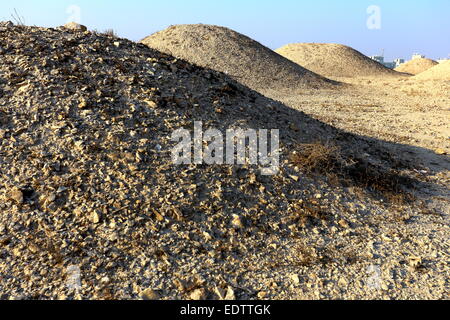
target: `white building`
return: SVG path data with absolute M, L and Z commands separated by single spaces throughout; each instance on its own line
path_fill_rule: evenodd
M 384 64 L 384 57 L 382 56 L 370 56 L 371 59 L 376 61 L 382 64 Z
M 394 60 L 395 66 L 395 68 L 399 67 L 400 65 L 405 63 L 405 59 L 399 58 L 398 58 Z
M 425 55 L 420 54 L 416 53 L 415 52 L 412 56 L 412 60 L 420 58 L 425 58 Z

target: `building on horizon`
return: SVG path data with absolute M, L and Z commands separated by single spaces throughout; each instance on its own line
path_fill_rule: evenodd
M 374 56 L 369 56 L 371 59 L 383 65 L 388 68 L 393 69 L 394 69 L 400 65 L 401 64 L 405 62 L 405 60 L 400 58 L 395 60 L 392 62 L 388 62 L 384 61 L 384 56 L 376 55 Z
M 405 59 L 399 58 L 398 58 L 394 60 L 395 65 L 395 69 L 396 68 L 405 63 Z
M 418 53 L 414 53 L 412 56 L 412 60 L 421 58 L 425 58 L 427 56 Z

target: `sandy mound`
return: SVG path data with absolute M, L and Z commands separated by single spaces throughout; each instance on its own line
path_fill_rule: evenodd
M 318 74 L 328 77 L 361 77 L 384 76 L 398 76 L 400 74 L 390 69 L 371 59 L 359 52 L 347 46 L 336 44 L 306 43 L 299 43 L 297 44 L 289 44 L 275 51 L 276 52 L 298 64 Z
M 354 252 L 366 250 L 368 241 L 379 236 L 379 227 L 389 219 L 389 208 L 378 200 L 391 186 L 397 197 L 398 160 L 393 170 L 390 154 L 376 147 L 377 143 L 340 132 L 243 86 L 222 73 L 198 67 L 130 41 L 96 33 L 29 27 L 0 27 L 1 50 L 0 75 L 0 299 L 78 298 L 87 299 L 136 299 L 141 295 L 153 299 L 234 299 L 256 299 L 260 291 L 276 281 L 278 289 L 268 297 L 288 299 L 296 294 L 290 275 L 315 268 L 319 276 L 311 292 L 326 279 L 337 282 L 342 277 L 363 281 L 367 276 L 356 262 Z M 204 122 L 203 129 L 216 128 L 222 133 L 231 128 L 280 129 L 280 172 L 274 176 L 262 176 L 258 165 L 174 165 L 170 158 L 175 143 L 170 134 L 181 128 L 191 129 L 195 120 Z M 394 248 L 385 255 L 399 261 L 402 254 Z M 381 219 L 371 231 L 374 220 L 367 220 L 373 211 Z M 330 292 L 330 297 L 342 297 L 342 292 Z M 365 289 L 351 294 L 357 297 L 366 293 Z M 413 206 L 407 213 L 419 215 Z M 364 215 L 358 211 L 348 208 L 364 208 Z M 314 143 L 320 136 L 326 143 Z M 338 178 L 345 173 L 343 185 Z M 402 281 L 400 270 L 394 269 Z M 296 293 L 304 296 L 303 288 Z M 336 277 L 333 270 L 341 270 Z
M 332 82 L 280 56 L 268 48 L 253 40 L 232 30 L 223 27 L 200 24 L 196 25 L 180 25 L 172 26 L 165 30 L 154 34 L 141 41 L 150 47 L 188 61 L 197 65 L 210 68 L 227 74 L 242 83 L 255 90 L 264 90 L 268 89 L 279 90 L 293 90 L 309 88 L 319 88 L 330 87 Z
M 409 61 L 401 65 L 394 70 L 396 71 L 416 75 L 425 71 L 429 69 L 438 64 L 439 63 L 435 61 L 430 59 L 424 58 L 418 58 Z
M 436 65 L 433 67 L 423 72 L 416 76 L 415 77 L 416 79 L 427 80 L 450 80 L 450 59 L 449 61 L 445 61 Z

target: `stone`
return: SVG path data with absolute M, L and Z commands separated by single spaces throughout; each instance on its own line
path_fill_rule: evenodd
M 217 287 L 215 288 L 214 293 L 218 296 L 219 300 L 228 300 L 226 301 L 236 300 L 236 297 L 234 291 L 232 287 L 228 286 L 226 289 Z
M 18 204 L 22 204 L 24 201 L 24 195 L 21 189 L 15 187 L 11 189 L 9 193 L 9 198 L 14 201 Z
M 257 295 L 258 299 L 266 299 L 268 295 L 269 294 L 265 291 L 259 291 Z
M 292 276 L 290 277 L 292 281 L 295 285 L 299 285 L 300 284 L 300 280 L 298 275 L 296 274 L 292 274 L 294 275 L 290 275 Z
M 207 297 L 206 290 L 204 289 L 197 289 L 193 291 L 192 291 L 189 296 L 191 300 L 199 301 L 204 300 L 206 300 L 206 295 Z
M 408 262 L 409 266 L 413 268 L 417 268 L 421 266 L 422 262 L 422 258 L 414 256 L 408 258 Z
M 14 26 L 14 23 L 10 21 L 4 21 L 0 22 L 0 27 L 6 28 L 10 28 Z
M 96 210 L 95 210 L 91 212 L 90 217 L 89 217 L 91 222 L 95 224 L 96 224 L 100 223 L 101 219 L 101 215 L 102 216 L 100 211 Z
M 156 290 L 150 289 L 146 289 L 140 293 L 141 298 L 144 300 L 149 300 L 147 301 L 156 300 L 160 300 L 161 296 L 160 295 Z
M 70 22 L 66 24 L 65 23 L 64 28 L 69 30 L 83 32 L 87 31 L 87 27 L 83 25 L 79 24 L 75 22 Z
M 154 109 L 158 107 L 157 103 L 151 100 L 146 100 L 144 101 L 150 108 Z
M 234 214 L 232 217 L 232 226 L 237 229 L 241 229 L 245 227 L 244 226 L 241 218 L 239 215 Z
M 338 222 L 339 226 L 340 226 L 345 229 L 348 229 L 350 226 L 348 222 L 343 219 L 342 219 Z

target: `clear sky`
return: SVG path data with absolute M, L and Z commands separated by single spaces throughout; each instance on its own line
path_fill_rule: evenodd
M 399 57 L 410 58 L 412 53 L 419 52 L 433 59 L 449 57 L 450 51 L 450 0 L 278 0 L 106 0 L 0 0 L 0 20 L 12 20 L 11 15 L 15 9 L 23 16 L 26 24 L 52 27 L 64 24 L 69 20 L 80 19 L 82 24 L 96 30 L 114 29 L 119 36 L 135 40 L 139 40 L 148 35 L 174 24 L 189 23 L 204 23 L 226 26 L 247 35 L 273 49 L 288 43 L 301 42 L 327 42 L 346 44 L 368 55 L 381 54 L 383 48 L 387 61 Z M 377 6 L 381 15 L 374 16 L 374 11 L 366 12 L 371 5 Z M 367 20 L 376 29 L 368 28 Z

